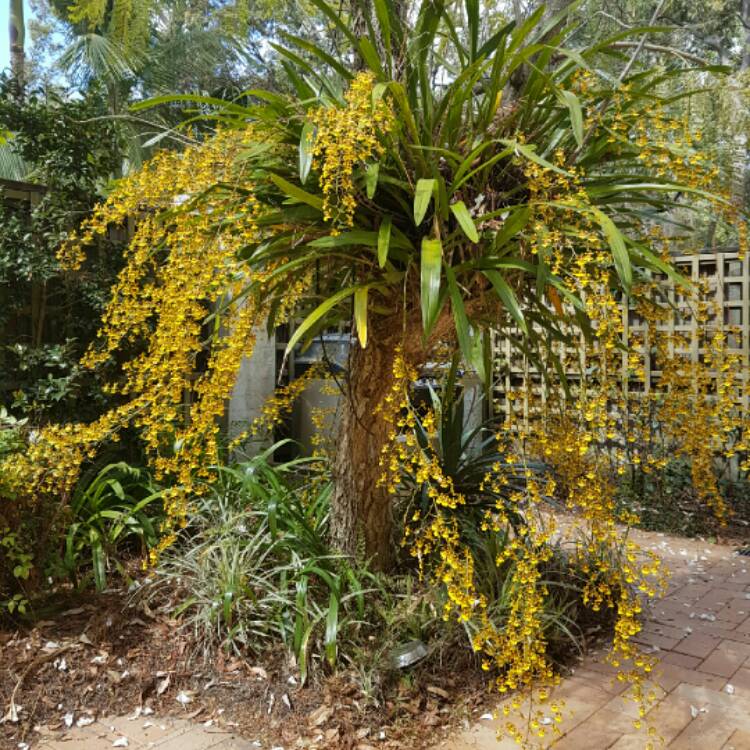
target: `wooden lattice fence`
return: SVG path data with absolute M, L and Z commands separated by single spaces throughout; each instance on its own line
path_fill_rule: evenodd
M 750 259 L 740 259 L 736 248 L 726 248 L 698 254 L 673 257 L 673 262 L 682 275 L 697 284 L 702 283 L 705 287 L 708 301 L 714 303 L 721 321 L 710 318 L 709 328 L 720 324 L 732 331 L 728 336 L 728 349 L 739 354 L 744 363 L 750 362 Z M 513 339 L 520 334 L 507 331 L 494 336 L 493 345 L 494 376 L 493 397 L 493 413 L 499 417 L 508 416 L 511 409 L 525 420 L 529 418 L 530 402 L 545 401 L 545 385 L 543 379 L 528 358 L 520 355 Z M 657 326 L 657 331 L 670 338 L 670 354 L 674 354 L 673 334 L 684 337 L 688 342 L 688 349 L 676 352 L 696 362 L 704 356 L 703 336 L 699 335 L 697 318 L 690 312 L 688 301 L 672 281 L 661 275 L 659 279 L 665 296 L 674 311 L 664 323 Z M 658 386 L 661 371 L 655 357 L 647 327 L 632 305 L 622 303 L 621 310 L 625 347 L 636 341 L 644 355 L 645 376 L 641 382 L 634 382 L 629 375 L 627 354 L 623 353 L 621 375 L 625 391 L 636 389 L 647 393 Z M 580 369 L 565 372 L 572 383 L 578 380 Z M 742 410 L 748 410 L 747 389 L 742 388 Z M 558 344 L 555 351 L 573 356 L 574 350 L 571 346 L 566 350 Z M 517 396 L 513 403 L 506 397 L 510 392 Z

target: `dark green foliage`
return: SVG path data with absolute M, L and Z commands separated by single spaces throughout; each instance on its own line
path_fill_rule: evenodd
M 177 543 L 167 551 L 142 593 L 153 607 L 160 604 L 173 614 L 193 637 L 197 653 L 207 657 L 219 648 L 245 655 L 284 645 L 294 659 L 303 681 L 320 671 L 347 667 L 360 685 L 366 701 L 378 704 L 396 681 L 412 679 L 393 665 L 393 649 L 413 640 L 422 641 L 427 653 L 422 666 L 451 663 L 480 668 L 470 644 L 471 627 L 443 619 L 446 592 L 442 586 L 428 585 L 406 565 L 387 576 L 373 574 L 365 565 L 336 553 L 328 542 L 328 519 L 331 488 L 326 465 L 305 458 L 272 467 L 267 461 L 275 447 L 250 461 L 217 468 L 216 477 Z M 564 661 L 581 646 L 587 626 L 603 618 L 588 611 L 582 602 L 583 578 L 560 547 L 546 566 L 541 584 L 546 587 L 544 611 L 545 631 L 554 657 Z M 512 605 L 514 563 L 497 566 L 495 560 L 505 541 L 504 533 L 485 533 L 467 524 L 466 542 L 475 559 L 478 592 L 489 599 L 492 619 L 502 629 Z
M 107 588 L 107 572 L 115 568 L 121 575 L 126 573 L 121 557 L 138 553 L 143 557 L 158 543 L 162 491 L 153 482 L 145 470 L 121 462 L 104 466 L 91 481 L 84 475 L 71 502 L 62 558 L 62 572 L 76 584 L 84 585 L 92 578 L 98 592 Z
M 618 500 L 622 506 L 639 514 L 642 528 L 687 536 L 713 536 L 721 534 L 743 538 L 748 535 L 750 523 L 750 482 L 743 478 L 732 479 L 728 467 L 724 467 L 720 487 L 729 511 L 728 527 L 721 528 L 710 508 L 697 495 L 692 480 L 690 462 L 682 458 L 672 458 L 664 469 L 648 473 L 638 470 L 621 479 L 618 484 Z
M 546 469 L 541 462 L 532 461 L 516 466 L 506 466 L 507 484 L 504 495 L 498 495 L 485 481 L 495 464 L 502 459 L 495 420 L 483 417 L 485 402 L 484 391 L 467 396 L 459 371 L 460 359 L 456 354 L 437 391 L 430 386 L 428 407 L 435 416 L 435 433 L 429 436 L 421 420 L 417 418 L 416 433 L 421 449 L 437 459 L 443 474 L 453 482 L 454 489 L 466 499 L 454 512 L 461 526 L 470 531 L 478 527 L 486 512 L 493 512 L 510 492 L 523 490 L 527 483 L 526 471 L 530 470 L 541 476 Z M 404 477 L 404 485 L 410 494 L 408 516 L 417 508 L 422 518 L 430 518 L 434 510 L 427 486 L 416 486 L 414 477 L 408 473 Z M 520 524 L 524 520 L 509 507 L 505 507 L 510 517 Z M 474 412 L 473 419 L 467 419 L 469 409 Z M 422 410 L 417 406 L 417 415 Z
M 308 676 L 315 658 L 333 668 L 362 624 L 366 609 L 366 597 L 377 581 L 364 567 L 333 552 L 328 542 L 328 519 L 331 484 L 322 468 L 303 459 L 272 467 L 266 461 L 278 445 L 247 462 L 219 468 L 208 493 L 199 500 L 193 519 L 179 540 L 165 555 L 146 594 L 153 598 L 163 591 L 176 592 L 175 610 L 187 628 L 192 630 L 198 647 L 206 655 L 218 647 L 236 651 L 254 651 L 282 642 L 295 657 L 303 682 Z M 312 475 L 299 474 L 302 468 L 312 469 Z
M 104 466 L 99 462 L 83 474 L 69 503 L 62 498 L 46 498 L 41 504 L 35 497 L 10 495 L 0 478 L 0 612 L 26 614 L 36 599 L 59 584 L 72 584 L 79 590 L 93 586 L 100 592 L 112 583 L 112 574 L 127 581 L 131 562 L 140 561 L 159 541 L 162 513 L 162 492 L 145 470 L 120 462 Z M 13 419 L 0 407 L 0 455 L 23 450 L 29 437 L 25 422 Z
M 76 99 L 48 91 L 31 92 L 21 101 L 11 98 L 8 81 L 0 81 L 0 129 L 10 132 L 8 147 L 28 166 L 26 180 L 40 187 L 28 191 L 31 200 L 18 199 L 18 191 L 6 190 L 0 204 L 0 380 L 0 402 L 30 416 L 37 422 L 51 418 L 62 420 L 94 416 L 103 404 L 95 376 L 81 373 L 76 363 L 97 329 L 101 311 L 121 261 L 122 238 L 112 236 L 98 246 L 81 271 L 74 274 L 62 273 L 55 254 L 61 241 L 101 199 L 106 182 L 121 169 L 122 149 L 115 123 L 102 119 L 105 112 L 100 98 L 95 91 Z

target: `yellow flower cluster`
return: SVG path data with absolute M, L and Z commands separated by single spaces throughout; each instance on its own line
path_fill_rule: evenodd
M 596 241 L 578 246 L 578 254 L 567 284 L 582 301 L 593 328 L 591 340 L 582 339 L 580 347 L 558 352 L 569 375 L 569 394 L 541 389 L 528 379 L 507 396 L 511 404 L 502 438 L 513 435 L 517 462 L 521 455 L 542 458 L 554 474 L 557 485 L 544 493 L 562 499 L 571 515 L 563 524 L 564 537 L 575 541 L 576 566 L 588 580 L 583 601 L 594 610 L 611 609 L 616 617 L 609 660 L 619 671 L 618 677 L 631 683 L 630 696 L 639 704 L 635 725 L 639 728 L 655 694 L 645 687 L 655 664 L 653 657 L 643 654 L 633 640 L 641 628 L 639 620 L 644 598 L 654 597 L 665 585 L 666 573 L 657 557 L 638 549 L 620 525 L 637 521 L 633 513 L 617 510 L 613 478 L 629 471 L 655 472 L 663 469 L 670 456 L 683 456 L 690 460 L 693 484 L 700 498 L 723 520 L 726 511 L 717 480 L 717 459 L 738 459 L 738 470 L 748 470 L 747 419 L 740 406 L 748 399 L 746 366 L 728 344 L 737 333 L 722 323 L 718 306 L 708 301 L 708 288 L 700 284 L 679 294 L 669 279 L 642 280 L 633 290 L 634 311 L 643 323 L 643 333 L 630 336 L 630 349 L 623 347 L 625 333 L 621 303 L 612 292 L 606 256 Z M 658 363 L 660 377 L 647 388 L 645 358 Z M 504 486 L 500 461 L 488 481 L 497 492 Z M 668 324 L 675 314 L 675 295 L 683 333 Z M 561 327 L 575 340 L 576 327 L 561 320 Z M 499 512 L 492 520 L 501 529 L 508 522 Z M 533 601 L 533 591 L 523 594 Z M 627 366 L 623 383 L 623 361 Z
M 312 145 L 313 165 L 320 173 L 320 184 L 324 198 L 324 218 L 336 225 L 351 226 L 357 204 L 364 197 L 358 193 L 354 178 L 356 168 L 372 160 L 377 161 L 384 151 L 381 140 L 389 131 L 393 116 L 389 107 L 382 97 L 373 102 L 374 75 L 363 71 L 356 76 L 346 94 L 344 107 L 321 107 L 311 112 L 310 119 L 315 127 L 314 141 Z
M 416 421 L 406 394 L 414 373 L 400 360 L 395 364 L 393 393 L 387 400 L 394 429 L 382 462 L 384 480 L 394 492 L 399 470 L 406 470 L 433 500 L 431 515 L 411 511 L 405 539 L 423 572 L 444 585 L 448 598 L 445 614 L 474 626 L 473 647 L 483 654 L 483 667 L 495 671 L 500 692 L 519 691 L 503 710 L 506 715 L 533 699 L 536 686 L 540 703 L 547 703 L 556 680 L 547 652 L 542 618 L 547 591 L 542 576 L 556 540 L 566 540 L 571 574 L 584 577 L 583 603 L 594 611 L 609 610 L 614 614 L 614 635 L 608 657 L 639 709 L 634 724 L 639 729 L 655 693 L 646 688 L 655 663 L 636 643 L 644 600 L 664 590 L 667 574 L 657 556 L 640 549 L 627 535 L 627 527 L 638 519 L 615 503 L 615 477 L 635 468 L 651 471 L 663 468 L 669 454 L 689 457 L 697 493 L 722 518 L 724 510 L 715 474 L 715 457 L 741 455 L 740 467 L 746 468 L 748 449 L 740 437 L 748 430 L 739 408 L 746 379 L 737 356 L 727 348 L 727 334 L 716 322 L 716 312 L 686 291 L 702 342 L 684 341 L 664 330 L 665 316 L 672 315 L 662 280 L 636 282 L 632 298 L 647 327 L 642 339 L 626 350 L 621 299 L 612 291 L 612 251 L 598 218 L 581 186 L 581 172 L 564 164 L 564 153 L 554 156 L 561 173 L 530 162 L 522 164 L 530 186 L 531 218 L 522 253 L 543 257 L 573 295 L 580 299 L 591 326 L 590 337 L 582 337 L 570 309 L 564 308 L 557 294 L 547 293 L 562 332 L 579 346 L 553 345 L 547 353 L 550 372 L 554 355 L 565 372 L 574 373 L 566 389 L 551 390 L 528 379 L 506 395 L 511 407 L 498 442 L 501 457 L 485 479 L 485 487 L 504 499 L 485 518 L 483 531 L 509 533 L 509 541 L 495 563 L 511 563 L 511 603 L 507 619 L 499 626 L 477 588 L 472 558 L 461 539 L 454 514 L 466 501 L 443 474 L 435 456 L 412 435 Z M 523 711 L 523 725 L 508 720 L 504 730 L 526 747 L 551 730 L 534 712 Z M 523 491 L 510 491 L 509 469 L 541 458 L 555 479 L 541 484 L 529 470 Z M 645 357 L 653 355 L 661 365 L 660 387 L 649 392 L 645 387 Z M 542 499 L 551 495 L 563 501 L 569 515 L 553 519 Z M 667 163 L 671 175 L 681 179 L 686 168 L 701 173 L 701 165 L 688 160 L 687 164 Z M 712 178 L 710 171 L 692 176 L 690 184 L 702 189 Z M 645 226 L 644 238 L 652 247 L 664 239 Z M 699 359 L 678 355 L 695 347 L 702 351 Z M 628 134 L 633 126 L 623 113 L 620 125 Z M 421 422 L 428 433 L 435 418 L 428 414 Z M 728 221 L 734 209 L 717 202 Z M 663 120 L 654 112 L 653 128 L 663 129 Z M 659 153 L 674 153 L 666 139 Z M 657 450 L 668 439 L 671 451 Z M 630 377 L 623 383 L 623 362 Z M 559 719 L 559 703 L 552 713 Z
M 705 200 L 719 218 L 737 231 L 740 258 L 745 256 L 748 246 L 748 230 L 741 204 L 741 197 L 736 196 L 730 184 L 722 185 L 719 181 L 721 176 L 718 166 L 712 163 L 710 151 L 700 147 L 702 132 L 691 130 L 690 117 L 683 107 L 680 117 L 669 111 L 668 106 L 656 98 L 650 106 L 631 107 L 631 86 L 625 83 L 612 93 L 609 106 L 603 110 L 597 99 L 597 82 L 594 73 L 581 69 L 575 75 L 572 87 L 584 104 L 584 128 L 608 133 L 608 143 L 613 144 L 617 154 L 634 156 L 637 161 L 646 166 L 651 174 L 668 180 L 692 191 L 694 200 Z
M 261 289 L 272 267 L 250 273 L 237 254 L 259 238 L 259 205 L 254 196 L 253 175 L 243 155 L 266 136 L 253 127 L 222 132 L 181 152 L 160 152 L 139 171 L 119 182 L 109 196 L 60 250 L 60 259 L 72 269 L 84 260 L 85 247 L 112 226 L 136 218 L 135 230 L 126 253 L 126 263 L 113 288 L 98 339 L 85 356 L 83 364 L 92 369 L 130 349 L 136 352 L 121 362 L 122 376 L 109 390 L 122 403 L 92 423 L 49 427 L 40 432 L 26 457 L 9 459 L 24 466 L 7 467 L 28 487 L 65 494 L 76 482 L 82 461 L 93 458 L 101 442 L 118 439 L 119 432 L 130 425 L 136 428 L 157 479 L 171 483 L 164 496 L 167 519 L 162 547 L 172 542 L 170 530 L 184 524 L 191 496 L 202 492 L 211 467 L 219 460 L 219 421 L 243 358 L 254 350 L 256 325 L 267 315 L 269 302 L 257 303 L 258 295 L 244 293 L 252 284 Z M 283 320 L 304 290 L 286 287 L 278 318 Z

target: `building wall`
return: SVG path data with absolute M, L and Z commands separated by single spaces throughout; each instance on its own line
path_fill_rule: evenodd
M 265 325 L 258 327 L 256 344 L 252 355 L 243 359 L 236 383 L 230 398 L 227 411 L 227 432 L 230 439 L 245 430 L 261 413 L 263 405 L 274 392 L 276 375 L 276 341 L 274 335 L 268 336 Z

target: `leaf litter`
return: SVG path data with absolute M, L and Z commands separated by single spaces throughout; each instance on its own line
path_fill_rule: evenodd
M 180 630 L 167 611 L 154 611 L 132 604 L 125 593 L 111 592 L 83 597 L 72 607 L 27 629 L 0 630 L 4 643 L 0 656 L 0 746 L 18 748 L 35 745 L 41 738 L 60 737 L 104 718 L 119 716 L 147 727 L 168 717 L 193 721 L 213 731 L 230 730 L 249 741 L 252 746 L 293 750 L 356 750 L 430 747 L 459 723 L 489 706 L 482 675 L 476 670 L 423 665 L 405 675 L 383 675 L 377 695 L 364 694 L 356 674 L 343 671 L 330 676 L 320 675 L 302 687 L 297 670 L 280 647 L 259 656 L 219 654 L 212 662 L 197 656 L 188 632 Z M 112 747 L 127 747 L 127 737 L 114 737 Z

